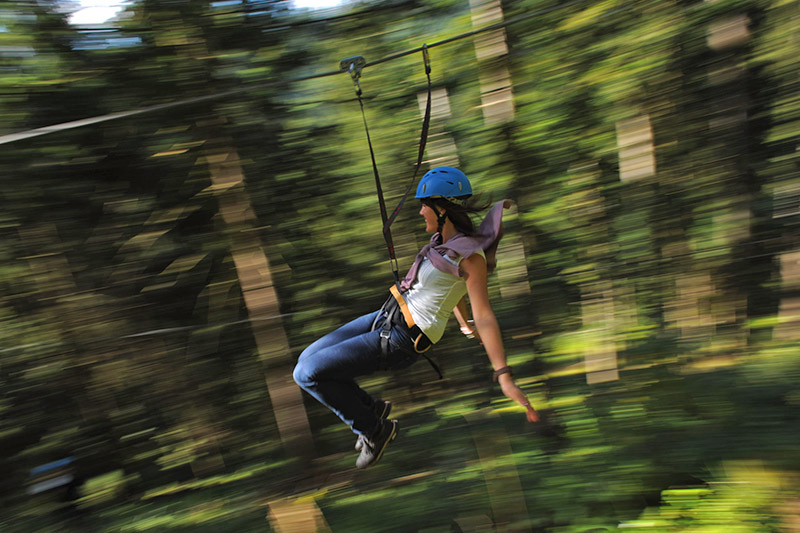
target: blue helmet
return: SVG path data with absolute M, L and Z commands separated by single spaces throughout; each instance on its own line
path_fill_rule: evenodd
M 430 198 L 443 198 L 455 203 L 460 203 L 473 194 L 470 183 L 466 175 L 460 170 L 453 167 L 441 166 L 430 170 L 423 176 L 418 185 L 415 198 L 419 199 Z

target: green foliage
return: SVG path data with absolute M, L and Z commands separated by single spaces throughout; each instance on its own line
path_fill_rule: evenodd
M 123 492 L 128 481 L 122 470 L 116 470 L 87 480 L 82 486 L 82 497 L 78 499 L 77 504 L 82 507 L 89 508 L 111 503 L 119 499 L 123 496 Z
M 492 473 L 516 470 L 529 516 L 516 525 L 538 531 L 605 531 L 621 527 L 665 531 L 774 531 L 793 523 L 798 488 L 796 315 L 790 314 L 798 285 L 791 271 L 798 219 L 798 57 L 795 3 L 782 0 L 741 0 L 707 3 L 606 1 L 563 5 L 538 1 L 503 2 L 505 19 L 558 7 L 505 28 L 509 54 L 479 62 L 470 38 L 431 49 L 433 88 L 447 93 L 450 114 L 434 114 L 428 156 L 442 143 L 455 146 L 461 166 L 492 199 L 512 197 L 519 214 L 508 218 L 506 241 L 522 249 L 514 267 L 491 278 L 491 292 L 515 374 L 546 422 L 522 427 L 522 414 L 492 387 L 481 348 L 449 335 L 435 348 L 448 380 L 435 384 L 423 362 L 401 376 L 369 378 L 367 387 L 394 399 L 402 432 L 379 467 L 351 476 L 350 432 L 314 402 L 306 405 L 318 456 L 310 467 L 282 448 L 254 332 L 233 251 L 251 234 L 261 242 L 281 307 L 279 320 L 291 346 L 284 367 L 317 337 L 380 304 L 391 281 L 359 106 L 347 75 L 295 82 L 289 80 L 336 68 L 341 58 L 361 53 L 368 61 L 470 31 L 473 23 L 467 0 L 362 3 L 351 7 L 374 12 L 310 24 L 277 1 L 228 3 L 134 1 L 112 32 L 82 33 L 67 25 L 55 2 L 12 2 L 0 11 L 0 104 L 4 133 L 242 88 L 236 96 L 98 124 L 2 146 L 0 234 L 0 447 L 2 530 L 265 531 L 266 505 L 280 496 L 316 502 L 333 531 L 451 530 L 456 517 L 479 516 L 503 525 L 496 503 L 514 495 L 492 493 Z M 411 177 L 421 123 L 419 96 L 426 88 L 420 53 L 365 68 L 361 81 L 367 117 L 388 204 L 394 206 Z M 618 123 L 645 115 L 652 131 L 656 174 L 636 180 L 620 180 Z M 76 457 L 76 493 L 27 495 L 34 467 L 68 456 Z M 508 68 L 516 116 L 503 124 L 486 123 L 481 93 L 499 67 Z M 425 241 L 411 200 L 392 228 L 402 270 Z M 620 381 L 586 386 L 583 357 L 599 346 L 615 350 Z M 513 452 L 481 458 L 476 439 L 501 428 Z M 246 198 L 248 223 L 222 220 L 224 204 L 237 194 Z M 743 35 L 736 21 L 746 14 L 745 39 L 711 47 L 714 27 Z M 216 156 L 232 164 L 220 185 L 210 169 Z M 481 422 L 466 422 L 479 407 L 497 415 Z M 312 489 L 297 479 L 321 472 Z
M 769 469 L 757 462 L 732 462 L 722 465 L 719 480 L 705 487 L 670 489 L 662 492 L 662 503 L 661 507 L 646 510 L 639 519 L 625 524 L 627 528 L 634 530 L 657 527 L 661 531 L 696 531 L 700 532 L 733 531 L 751 532 L 758 531 L 775 531 L 787 526 L 791 518 L 790 503 L 796 496 L 798 488 L 796 482 L 782 473 Z

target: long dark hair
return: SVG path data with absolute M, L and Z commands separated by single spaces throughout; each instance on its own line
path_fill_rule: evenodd
M 437 213 L 436 206 L 446 209 L 446 217 L 452 221 L 457 230 L 465 235 L 470 236 L 476 235 L 476 230 L 471 215 L 479 213 L 489 207 L 490 202 L 483 202 L 480 196 L 474 196 L 467 199 L 464 205 L 452 202 L 443 198 L 425 198 L 420 201 L 432 208 Z M 441 226 L 445 223 L 443 218 L 437 231 L 441 231 Z

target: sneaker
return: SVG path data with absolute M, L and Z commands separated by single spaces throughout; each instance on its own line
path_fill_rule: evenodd
M 356 462 L 356 466 L 360 469 L 366 468 L 376 463 L 382 456 L 388 444 L 397 437 L 399 424 L 397 420 L 384 420 L 376 435 L 370 439 L 364 437 L 360 439 L 363 445 L 361 450 L 361 454 Z
M 392 408 L 392 405 L 390 401 L 379 400 L 375 400 L 374 405 L 374 410 L 379 419 L 386 419 L 390 413 Z M 359 436 L 356 441 L 355 448 L 356 451 L 360 451 L 363 446 L 363 436 Z

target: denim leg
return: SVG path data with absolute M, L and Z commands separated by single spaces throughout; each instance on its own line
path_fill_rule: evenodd
M 309 356 L 319 351 L 336 345 L 343 341 L 365 333 L 369 332 L 375 319 L 380 314 L 380 310 L 357 318 L 320 338 L 307 347 L 300 355 L 298 361 L 298 366 L 302 363 L 307 366 L 313 362 L 303 363 Z M 353 381 L 354 386 L 353 391 L 359 398 L 364 405 L 370 408 L 374 406 L 375 399 L 369 394 L 361 388 Z M 303 386 L 299 381 L 298 385 Z
M 339 343 L 343 341 L 363 333 L 369 332 L 374 320 L 381 311 L 374 312 L 357 318 L 320 338 L 307 347 L 299 357 L 300 361 L 310 354 L 319 350 Z
M 356 384 L 354 377 L 370 374 L 377 370 L 380 358 L 380 331 L 369 331 L 373 321 L 379 312 L 375 312 L 361 317 L 332 332 L 315 342 L 303 351 L 294 370 L 294 380 L 306 391 L 331 410 L 353 429 L 355 433 L 369 436 L 377 429 L 378 419 L 372 408 L 374 399 Z

